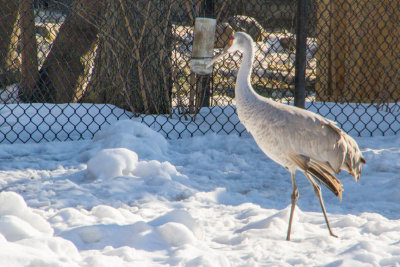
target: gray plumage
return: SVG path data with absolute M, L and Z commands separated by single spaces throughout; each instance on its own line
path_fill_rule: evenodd
M 236 32 L 232 38 L 225 50 L 211 61 L 210 66 L 225 55 L 239 50 L 243 52 L 243 59 L 238 74 L 235 89 L 235 93 L 237 112 L 241 122 L 251 134 L 262 151 L 273 160 L 287 169 L 291 174 L 293 187 L 292 204 L 287 235 L 287 240 L 290 240 L 291 225 L 295 206 L 299 195 L 295 178 L 295 173 L 297 169 L 303 172 L 312 185 L 319 199 L 330 234 L 335 237 L 329 225 L 322 198 L 320 188 L 314 178 L 326 186 L 341 199 L 342 190 L 342 183 L 334 176 L 342 170 L 349 172 L 357 181 L 361 174 L 361 163 L 366 163 L 355 140 L 338 128 L 334 122 L 312 112 L 292 106 L 279 103 L 259 95 L 252 89 L 250 76 L 252 72 L 252 65 L 254 58 L 254 43 L 251 37 L 246 33 Z

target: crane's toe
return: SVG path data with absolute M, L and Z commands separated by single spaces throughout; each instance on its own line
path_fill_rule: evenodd
M 330 231 L 330 235 L 333 237 L 338 238 L 337 234 L 336 236 L 332 231 Z

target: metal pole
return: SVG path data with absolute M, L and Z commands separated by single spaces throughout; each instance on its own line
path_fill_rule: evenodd
M 305 99 L 306 95 L 305 91 L 306 81 L 306 49 L 307 35 L 308 13 L 308 0 L 298 0 L 297 11 L 296 39 L 296 46 L 295 69 L 295 90 L 294 103 L 296 107 L 305 108 Z

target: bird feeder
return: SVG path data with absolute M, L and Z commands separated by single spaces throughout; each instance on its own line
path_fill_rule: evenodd
M 212 74 L 212 68 L 208 68 L 206 67 L 211 60 L 213 56 L 214 41 L 216 28 L 216 19 L 196 17 L 195 22 L 192 55 L 190 66 L 191 71 L 197 74 L 203 75 Z

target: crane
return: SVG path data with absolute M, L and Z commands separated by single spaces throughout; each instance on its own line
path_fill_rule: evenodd
M 277 102 L 259 95 L 253 89 L 251 83 L 252 66 L 255 55 L 255 44 L 251 37 L 243 32 L 236 32 L 231 38 L 225 49 L 211 60 L 207 67 L 208 68 L 228 54 L 239 50 L 243 53 L 242 62 L 238 72 L 235 89 L 236 109 L 240 121 L 251 134 L 259 147 L 268 157 L 285 168 L 291 173 L 292 187 L 290 214 L 286 240 L 290 240 L 293 215 L 299 195 L 295 174 L 297 169 L 302 172 L 311 184 L 318 198 L 325 220 L 330 236 L 337 237 L 332 231 L 328 220 L 321 193 L 321 189 L 316 180 L 333 192 L 342 201 L 342 182 L 334 175 L 344 170 L 350 173 L 357 182 L 361 174 L 361 164 L 366 162 L 355 140 L 336 126 L 335 122 L 307 110 Z

